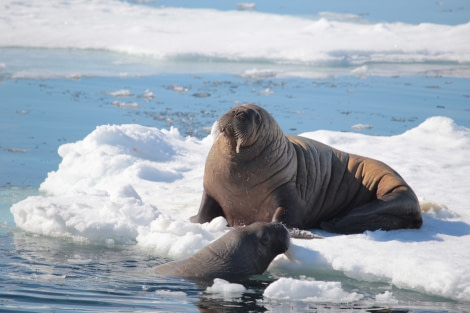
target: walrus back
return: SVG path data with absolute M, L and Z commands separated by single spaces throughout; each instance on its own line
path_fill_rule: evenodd
M 327 220 L 346 213 L 349 209 L 361 204 L 369 201 L 375 197 L 375 193 L 362 184 L 361 172 L 354 170 L 354 166 L 351 166 L 351 155 L 347 153 L 333 148 L 315 140 L 299 136 L 288 136 L 289 141 L 294 145 L 296 151 L 297 163 L 297 190 L 305 205 L 307 210 L 311 213 L 305 226 L 310 227 L 317 227 L 321 221 Z

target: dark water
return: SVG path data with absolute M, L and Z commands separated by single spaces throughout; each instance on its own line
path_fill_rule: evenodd
M 2 269 L 0 273 L 1 288 L 0 293 L 0 304 L 2 311 L 23 312 L 78 311 L 83 312 L 92 311 L 125 312 L 148 311 L 166 311 L 179 312 L 198 311 L 193 304 L 199 297 L 199 290 L 192 283 L 181 281 L 167 281 L 149 276 L 147 270 L 163 261 L 139 251 L 133 246 L 108 247 L 70 243 L 63 239 L 56 239 L 36 237 L 19 231 L 10 232 L 4 229 L 0 234 L 2 244 L 1 259 Z M 159 289 L 170 295 L 175 292 L 184 292 L 184 296 L 174 297 L 158 295 Z
M 290 301 L 264 300 L 262 294 L 267 285 L 276 278 L 270 273 L 243 282 L 248 291 L 242 294 L 226 297 L 207 293 L 204 286 L 179 279 L 160 278 L 150 273 L 152 267 L 167 261 L 159 258 L 133 245 L 107 246 L 71 242 L 65 239 L 46 238 L 27 234 L 21 231 L 2 227 L 0 231 L 0 240 L 2 244 L 0 252 L 0 312 L 210 312 L 389 312 L 464 312 L 469 308 L 462 304 L 409 291 L 404 291 L 379 283 L 366 284 L 342 277 L 332 277 L 341 274 L 319 272 L 317 276 L 322 279 L 341 279 L 344 290 L 366 292 L 364 300 L 353 304 L 309 303 Z M 383 289 L 393 290 L 394 295 L 402 300 L 400 305 L 379 307 L 370 304 L 366 299 Z

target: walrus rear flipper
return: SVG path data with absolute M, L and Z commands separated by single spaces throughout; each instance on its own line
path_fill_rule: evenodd
M 411 189 L 403 186 L 386 195 L 381 199 L 377 199 L 353 209 L 345 215 L 328 221 L 323 222 L 319 225 L 323 229 L 330 232 L 345 234 L 350 234 L 361 233 L 365 231 L 407 229 L 417 229 L 421 227 L 422 223 L 422 218 L 418 200 Z

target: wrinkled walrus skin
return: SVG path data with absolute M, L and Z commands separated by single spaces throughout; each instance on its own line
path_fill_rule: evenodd
M 183 260 L 170 262 L 156 267 L 155 272 L 162 276 L 173 276 L 201 282 L 211 281 L 215 278 L 219 278 L 231 281 L 239 281 L 251 275 L 262 274 L 276 256 L 287 251 L 290 243 L 290 237 L 286 228 L 281 223 L 276 223 L 256 222 L 248 226 L 235 228 L 230 231 L 192 256 Z
M 230 226 L 247 225 L 257 221 L 271 221 L 275 212 L 281 212 L 279 221 L 290 227 L 303 229 L 320 228 L 331 232 L 347 234 L 360 233 L 369 230 L 389 230 L 407 228 L 419 228 L 422 224 L 421 210 L 416 195 L 400 175 L 387 165 L 377 160 L 343 152 L 316 141 L 298 136 L 285 136 L 275 120 L 269 113 L 260 107 L 252 104 L 247 104 L 233 108 L 218 120 L 218 134 L 206 160 L 204 176 L 204 190 L 198 214 L 192 217 L 190 221 L 202 223 L 207 222 L 218 216 L 224 216 Z

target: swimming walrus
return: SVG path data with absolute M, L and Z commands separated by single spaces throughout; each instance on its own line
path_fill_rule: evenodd
M 423 224 L 418 199 L 413 191 L 397 172 L 382 162 L 369 158 L 340 151 L 317 141 L 299 136 L 286 136 L 272 116 L 261 107 L 251 104 L 246 104 L 232 109 L 221 117 L 218 122 L 218 134 L 206 159 L 203 184 L 204 190 L 198 214 L 192 217 L 190 221 L 202 223 L 207 222 L 218 216 L 224 216 L 230 226 L 247 225 L 257 221 L 271 221 L 275 212 L 280 216 L 278 221 L 283 223 L 288 227 L 304 229 L 319 228 L 332 232 L 345 234 L 358 233 L 368 230 L 389 230 L 407 228 L 418 228 Z
M 230 281 L 239 281 L 246 278 L 251 275 L 262 274 L 267 268 L 273 259 L 278 255 L 286 252 L 289 247 L 290 241 L 290 237 L 286 228 L 279 223 L 256 222 L 248 226 L 234 228 L 227 233 L 192 256 L 183 260 L 174 261 L 158 266 L 154 269 L 157 274 L 164 276 L 173 276 L 198 281 L 211 281 L 216 278 L 220 278 Z

